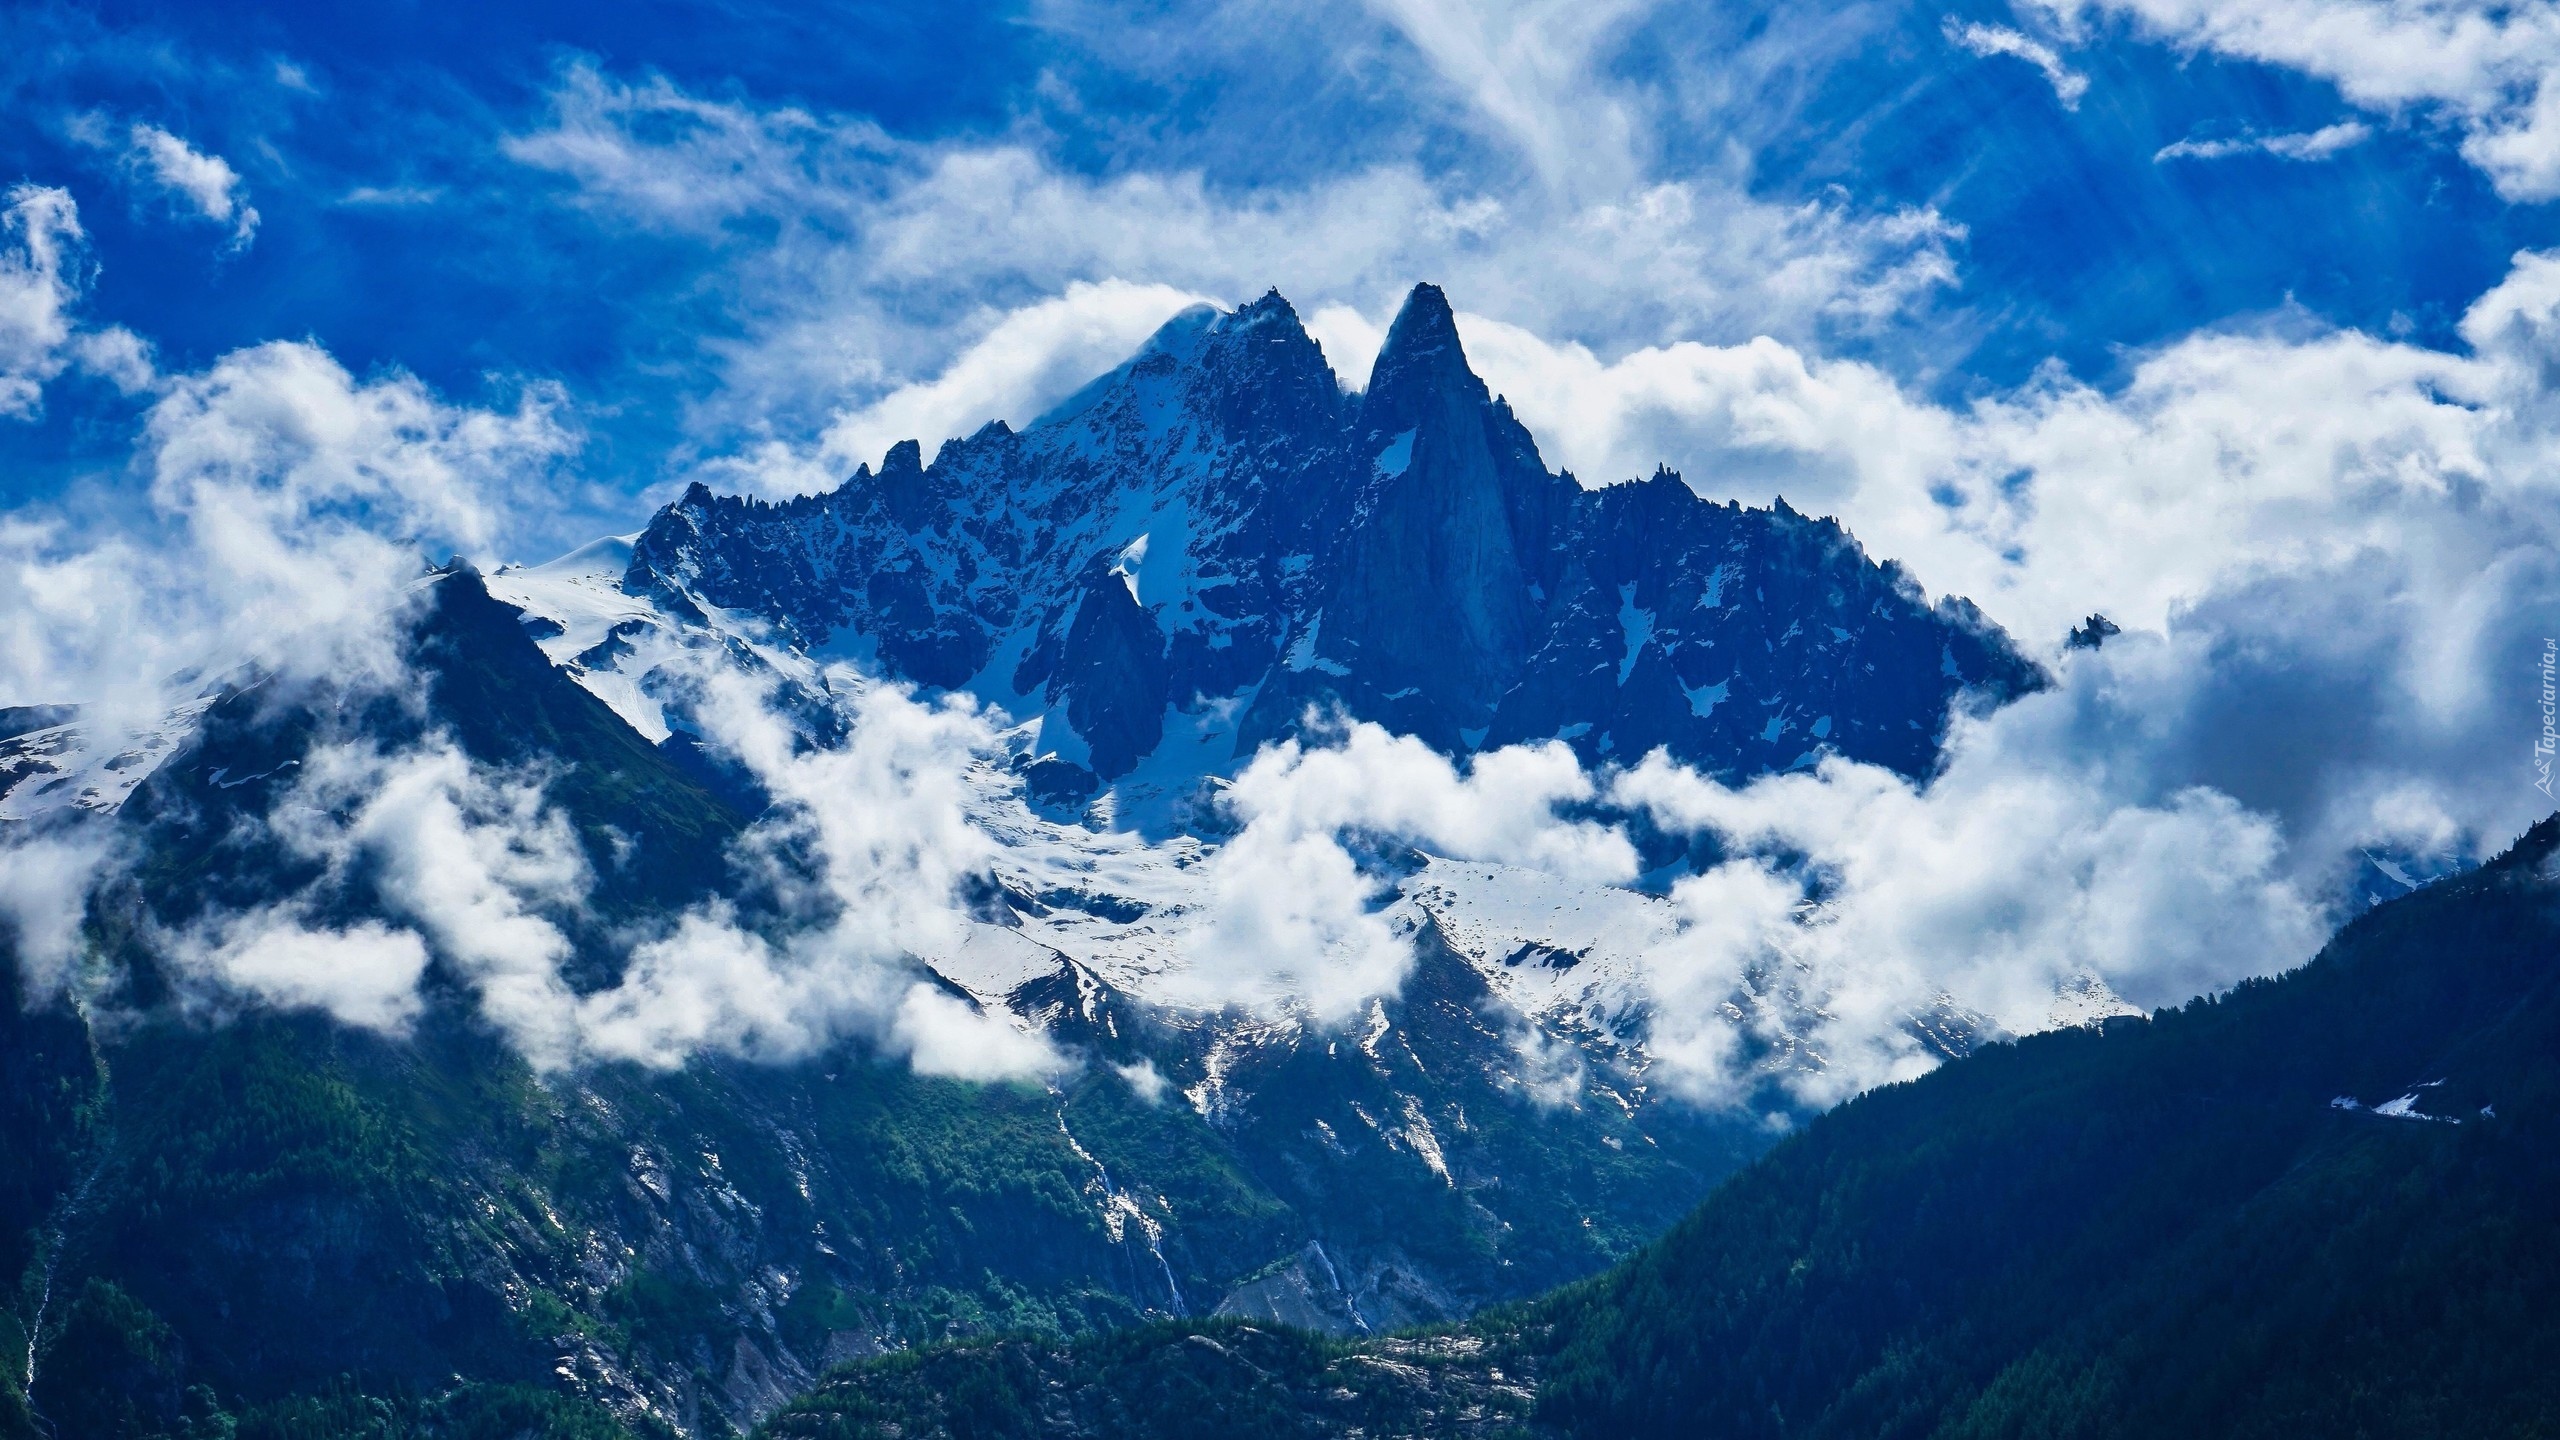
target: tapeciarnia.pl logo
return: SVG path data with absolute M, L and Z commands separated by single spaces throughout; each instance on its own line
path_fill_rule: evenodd
M 2555 731 L 2555 718 L 2560 718 L 2560 688 L 2556 688 L 2556 681 L 2560 681 L 2560 642 L 2547 637 L 2540 661 L 2540 688 L 2539 701 L 2541 728 L 2534 749 L 2535 788 L 2548 799 L 2553 797 L 2553 765 L 2556 743 L 2560 743 L 2560 731 Z

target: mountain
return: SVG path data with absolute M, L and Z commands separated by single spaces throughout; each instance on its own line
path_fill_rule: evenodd
M 2157 1435 L 2546 1433 L 2560 1417 L 2560 1385 L 2543 1362 L 2560 1324 L 2560 819 L 2544 821 L 2495 863 L 2367 912 L 2298 972 L 2105 1029 L 2032 1037 L 1852 1103 L 1744 1175 L 1635 1263 L 1544 1308 L 1557 1340 L 1540 1408 L 1577 1435 L 1690 1434 L 1703 1416 L 1733 1434 Z
M 1276 1017 L 1189 1015 L 1141 1002 L 1092 969 L 990 922 L 976 932 L 1012 948 L 941 957 L 951 991 L 1073 1048 L 1083 1063 L 1050 1083 L 985 1084 L 920 1076 L 856 1039 L 794 1064 L 701 1058 L 671 1073 L 623 1063 L 538 1074 L 480 1013 L 469 972 L 439 954 L 412 1032 L 390 1037 L 302 1011 L 213 998 L 173 970 L 172 950 L 198 921 L 291 898 L 337 920 L 398 913 L 376 872 L 323 873 L 282 841 L 299 774 L 323 747 L 357 744 L 390 753 L 448 741 L 485 766 L 534 766 L 599 879 L 586 905 L 559 912 L 575 951 L 563 970 L 583 990 L 618 979 L 629 930 L 713 892 L 752 905 L 724 858 L 753 817 L 674 748 L 650 743 L 537 648 L 541 627 L 458 568 L 424 582 L 407 642 L 417 696 L 253 678 L 212 696 L 175 750 L 106 817 L 135 861 L 92 905 L 81 1001 L 0 996 L 1 1259 L 22 1295 L 0 1332 L 26 1369 L 0 1378 L 0 1435 L 156 1436 L 215 1422 L 281 1426 L 336 1405 L 424 1396 L 405 1422 L 429 1434 L 535 1409 L 560 1424 L 710 1436 L 744 1430 L 846 1358 L 978 1332 L 1079 1333 L 1213 1311 L 1359 1332 L 1454 1317 L 1553 1285 L 1625 1255 L 1765 1142 L 1751 1128 L 1644 1098 L 1559 1106 L 1522 1088 L 1515 1036 L 1534 1027 L 1420 916 L 1417 972 L 1349 1036 Z M 989 914 L 1052 908 L 1001 888 Z M 1144 1065 L 1163 1078 L 1153 1093 L 1122 1077 Z
M 1420 284 L 1393 323 L 1364 393 L 1346 393 L 1287 301 L 1275 292 L 1229 313 L 1200 306 L 1171 320 L 1134 357 L 1019 433 L 998 422 L 943 446 L 928 467 L 911 441 L 832 492 L 774 504 L 692 489 L 655 517 L 634 544 L 622 588 L 686 615 L 718 610 L 760 618 L 803 647 L 857 654 L 918 685 L 972 693 L 1016 716 L 1037 716 L 1051 783 L 1083 796 L 1160 758 L 1136 789 L 1230 768 L 1316 713 L 1372 720 L 1452 754 L 1555 736 L 1590 760 L 1665 749 L 1720 774 L 1784 770 L 1828 751 L 1924 775 L 1960 694 L 1999 699 L 2039 686 L 2042 672 L 1965 601 L 1927 600 L 1897 566 L 1872 562 L 1835 521 L 1706 501 L 1671 473 L 1595 489 L 1547 469 L 1530 434 L 1469 367 L 1445 296 Z
M 2560 1380 L 2546 1361 L 2560 1328 L 2560 816 L 2492 863 L 2366 912 L 2300 970 L 2149 1016 L 2002 1043 L 1829 1112 L 1730 1180 L 1668 1235 L 1607 1274 L 1437 1336 L 1331 1346 L 1251 1327 L 1177 1327 L 1075 1345 L 993 1340 L 851 1368 L 769 1423 L 774 1437 L 1306 1434 L 1632 1436 L 2530 1436 L 2560 1425 Z
M 995 425 L 924 458 L 909 442 L 835 492 L 776 506 L 691 491 L 636 536 L 603 540 L 546 565 L 423 575 L 398 621 L 411 682 L 388 693 L 336 678 L 236 672 L 111 745 L 59 706 L 0 714 L 0 831 L 91 834 L 120 860 L 89 905 L 70 994 L 0 996 L 0 1260 L 19 1297 L 0 1321 L 0 1436 L 323 1435 L 362 1423 L 403 1435 L 731 1434 L 755 1428 L 837 1363 L 974 1335 L 1158 1337 L 1300 1328 L 1289 1365 L 1418 1365 L 1502 1409 L 1518 1386 L 1380 1335 L 1523 1300 L 1623 1260 L 1774 1140 L 1786 1072 L 1824 1063 L 1787 1035 L 1824 1003 L 1787 972 L 1746 975 L 1722 1003 L 1754 1019 L 1765 1102 L 1749 1113 L 1700 1112 L 1655 1077 L 1642 956 L 1677 929 L 1663 895 L 1380 844 L 1359 857 L 1411 972 L 1352 1019 L 1198 999 L 1186 927 L 1212 902 L 1205 864 L 1233 830 L 1220 787 L 1265 741 L 1354 716 L 1464 755 L 1553 736 L 1597 762 L 1661 748 L 1737 776 L 1844 754 L 1925 775 L 1951 714 L 2042 684 L 2041 672 L 1962 601 L 1932 602 L 1825 519 L 1706 502 L 1672 475 L 1592 490 L 1546 470 L 1529 435 L 1468 368 L 1443 297 L 1418 288 L 1362 393 L 1346 393 L 1283 299 L 1177 317 L 1134 358 L 1019 434 Z M 956 934 L 898 962 L 933 992 L 1072 1057 L 1052 1079 L 989 1084 L 921 1075 L 858 1035 L 796 1058 L 536 1068 L 491 1015 L 492 972 L 430 923 L 415 1015 L 395 1034 L 205 984 L 195 952 L 230 918 L 286 912 L 332 928 L 417 924 L 391 861 L 323 862 L 293 837 L 367 797 L 308 788 L 328 757 L 448 757 L 538 803 L 592 884 L 538 903 L 567 989 L 589 997 L 623 979 L 636 946 L 703 905 L 767 926 L 805 858 L 761 838 L 778 801 L 713 740 L 701 706 L 706 673 L 749 676 L 808 754 L 842 745 L 876 676 L 976 697 L 987 736 L 956 781 L 992 856 L 952 897 Z M 1992 1030 L 1944 1006 L 1909 1018 L 1914 1037 L 1953 1057 Z

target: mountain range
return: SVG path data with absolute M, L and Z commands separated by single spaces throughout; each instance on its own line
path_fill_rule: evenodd
M 988 1425 L 1023 1423 L 1021 1377 L 1271 1345 L 1270 1375 L 1435 1374 L 1409 1418 L 1462 1394 L 1484 1423 L 1617 1425 L 1598 1362 L 1556 1341 L 1575 1281 L 1644 1273 L 1656 1240 L 1810 1117 L 1784 1083 L 1827 1062 L 1797 1038 L 1828 997 L 1784 968 L 1752 972 L 1715 1001 L 1747 1034 L 1745 1104 L 1701 1108 L 1662 1077 L 1641 958 L 1678 930 L 1663 889 L 1699 857 L 1651 835 L 1632 886 L 1384 844 L 1360 858 L 1410 970 L 1352 1017 L 1202 998 L 1189 924 L 1209 903 L 1206 861 L 1234 836 L 1231 782 L 1270 746 L 1375 724 L 1460 764 L 1509 744 L 1555 742 L 1596 768 L 1658 752 L 1733 781 L 1844 757 L 1926 779 L 1956 718 L 2045 685 L 2041 665 L 1963 600 L 1935 599 L 1828 519 L 1708 501 L 1671 473 L 1595 487 L 1547 469 L 1529 432 L 1469 368 L 1445 297 L 1417 286 L 1361 391 L 1346 390 L 1282 298 L 1178 315 L 1131 359 L 1032 424 L 893 450 L 831 492 L 775 503 L 689 490 L 641 530 L 536 566 L 425 574 L 395 624 L 405 686 L 247 669 L 202 686 L 150 733 L 108 744 L 69 706 L 0 711 L 0 824 L 18 835 L 107 834 L 120 861 L 88 906 L 73 985 L 0 1005 L 1 1271 L 20 1278 L 0 1346 L 27 1363 L 0 1381 L 0 1435 L 636 1434 L 1017 1433 L 954 1418 L 961 1393 L 991 1396 Z M 956 792 L 990 854 L 952 897 L 962 923 L 901 961 L 931 992 L 1073 1058 L 1064 1070 L 992 1082 L 919 1073 L 857 1032 L 793 1055 L 539 1065 L 492 1016 L 466 941 L 437 934 L 403 1025 L 369 1027 L 203 985 L 187 956 L 231 916 L 289 911 L 351 932 L 415 913 L 396 864 L 321 862 L 295 841 L 311 807 L 326 756 L 439 753 L 530 786 L 592 884 L 544 912 L 567 989 L 592 997 L 627 977 L 636 943 L 702 913 L 775 924 L 776 874 L 808 878 L 758 827 L 793 805 L 727 749 L 707 709 L 706 674 L 752 676 L 808 754 L 843 745 L 860 697 L 886 680 L 984 725 Z M 2000 1027 L 1949 1002 L 1903 1017 L 1924 1054 L 2006 1065 Z M 2132 1010 L 2093 981 L 2056 996 L 2041 1054 L 2110 1039 Z M 1264 1397 L 1309 1424 L 1332 1425 L 1290 1382 Z
M 1198 307 L 1173 319 L 1133 357 L 1018 433 L 998 422 L 942 447 L 930 466 L 906 443 L 835 491 L 772 505 L 691 489 L 638 536 L 621 587 L 684 617 L 715 609 L 760 618 L 800 647 L 854 653 L 919 686 L 968 691 L 1016 716 L 1038 716 L 1042 784 L 1078 796 L 1142 770 L 1153 786 L 1228 768 L 1314 719 L 1368 719 L 1452 754 L 1557 737 L 1590 761 L 1656 750 L 1723 774 L 1786 770 L 1829 752 L 1925 775 L 1959 694 L 1996 702 L 2041 685 L 2042 672 L 1968 602 L 1929 601 L 1897 566 L 1871 560 L 1836 522 L 1703 500 L 1675 474 L 1593 488 L 1547 469 L 1529 432 L 1469 368 L 1446 297 L 1422 284 L 1394 320 L 1363 392 L 1347 394 L 1288 303 L 1275 292 L 1229 313 Z

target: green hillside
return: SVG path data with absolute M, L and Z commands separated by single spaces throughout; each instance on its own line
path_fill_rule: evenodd
M 1278 1346 L 1276 1362 L 1190 1344 L 978 1347 L 850 1369 L 769 1427 L 786 1437 L 1097 1436 L 1119 1433 L 1088 1395 L 1178 1395 L 1127 1434 L 1346 1433 L 1405 1435 L 2053 1437 L 2537 1436 L 2560 1427 L 2560 1023 L 2560 820 L 2552 820 L 2490 865 L 2383 906 L 2353 922 L 2307 967 L 2152 1017 L 2002 1044 L 1830 1112 L 1724 1185 L 1668 1235 L 1610 1273 L 1449 1333 L 1314 1356 Z

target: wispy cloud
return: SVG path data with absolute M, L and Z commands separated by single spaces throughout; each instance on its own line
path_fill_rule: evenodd
M 395 208 L 433 205 L 443 198 L 442 187 L 407 185 L 391 185 L 387 186 L 361 185 L 351 188 L 338 197 L 339 205 Z
M 1635 119 L 1622 99 L 1596 83 L 1596 62 L 1606 42 L 1646 7 L 1637 0 L 1506 0 L 1490 4 L 1461 0 L 1373 0 L 1373 4 L 1496 132 L 1516 144 L 1549 190 L 1559 193 L 1621 193 L 1637 180 Z
M 2009 56 L 2031 63 L 2043 74 L 2063 108 L 2075 111 L 2090 85 L 2086 76 L 2069 68 L 2056 50 L 2017 29 L 1980 22 L 1960 22 L 1951 16 L 1944 21 L 1943 32 L 1950 43 L 1980 57 Z
M 231 248 L 244 250 L 253 240 L 260 221 L 258 211 L 248 203 L 245 184 L 230 164 L 219 155 L 201 152 L 170 131 L 139 122 L 130 128 L 127 160 L 135 172 L 208 221 L 229 228 Z
M 2186 139 L 2164 146 L 2154 154 L 2155 163 L 2184 159 L 2211 160 L 2251 154 L 2262 154 L 2289 161 L 2312 162 L 2327 160 L 2370 139 L 2373 131 L 2362 122 L 2344 121 L 2309 132 L 2210 139 Z
M 2296 70 L 2332 82 L 2350 104 L 2385 115 L 2417 109 L 2441 115 L 2462 134 L 2462 153 L 2512 201 L 2540 201 L 2560 196 L 2560 10 L 2549 4 L 2414 3 L 2410 0 L 2036 0 L 2058 23 L 2074 27 L 2091 15 L 2124 15 L 2150 35 L 2180 47 Z
M 1064 375 L 1065 369 L 1019 349 L 1036 342 L 1085 349 L 1098 303 L 1174 293 L 1241 300 L 1275 283 L 1310 313 L 1334 306 L 1380 316 L 1421 276 L 1527 321 L 1575 331 L 1815 334 L 1882 330 L 1951 286 L 1962 229 L 1922 206 L 1868 213 L 1836 196 L 1795 204 L 1756 199 L 1720 176 L 1636 180 L 1637 188 L 1557 199 L 1531 183 L 1475 181 L 1403 160 L 1368 164 L 1302 182 L 1233 188 L 1190 169 L 1085 174 L 1026 142 L 906 143 L 857 120 L 701 98 L 656 77 L 631 83 L 579 65 L 563 71 L 547 124 L 507 141 L 510 156 L 569 181 L 568 200 L 611 228 L 688 239 L 723 261 L 708 291 L 723 297 L 741 334 L 713 341 L 727 383 L 693 412 L 707 451 L 731 450 L 739 433 L 777 439 L 810 464 L 816 436 L 842 421 L 937 394 L 932 418 L 964 411 L 945 375 Z M 965 423 L 1029 417 L 1021 411 L 981 410 Z M 977 348 L 1001 337 L 1009 349 L 1001 366 Z M 1035 403 L 1040 387 L 1007 383 L 1008 394 Z

